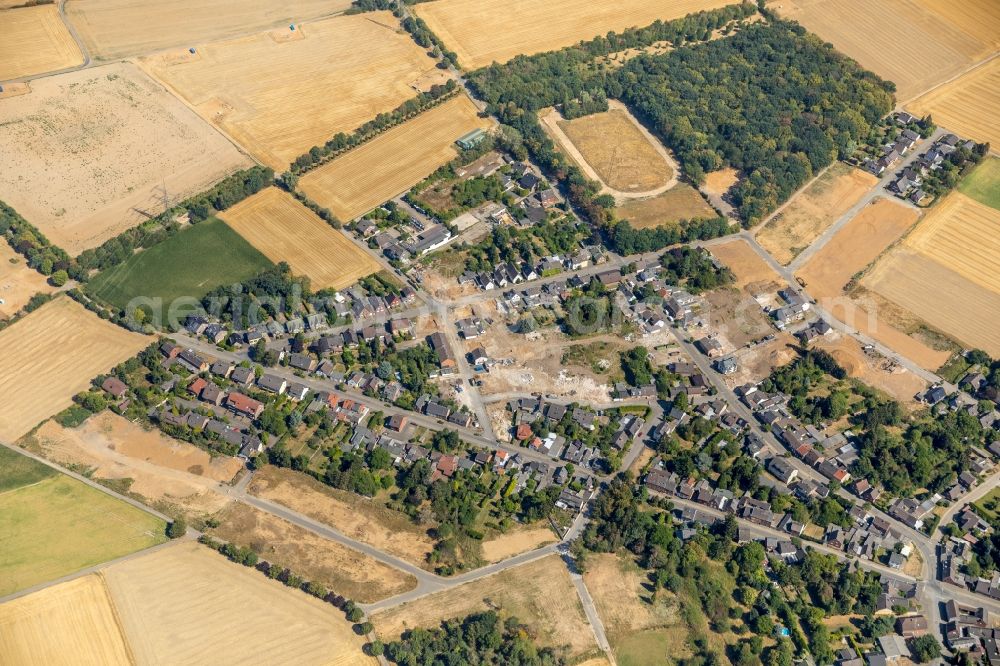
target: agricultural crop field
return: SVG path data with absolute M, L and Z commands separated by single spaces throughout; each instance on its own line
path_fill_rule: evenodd
M 227 224 L 272 261 L 288 263 L 294 274 L 308 277 L 314 289 L 342 289 L 381 269 L 380 265 L 370 254 L 350 240 L 344 233 L 333 228 L 283 190 L 272 186 L 232 207 L 220 216 Z
M 53 586 L 0 605 L 0 663 L 24 665 L 29 664 L 89 664 L 109 666 L 128 666 L 133 663 L 116 618 L 112 604 L 102 578 L 97 575 L 88 575 L 68 582 Z
M 961 181 L 958 188 L 961 193 L 979 202 L 1000 211 L 1000 159 L 991 156 L 982 162 L 969 174 Z
M 658 19 L 666 21 L 682 17 L 693 12 L 717 8 L 730 4 L 729 0 L 675 0 L 667 4 L 650 0 L 622 0 L 612 3 L 571 0 L 550 0 L 543 2 L 528 0 L 436 0 L 414 7 L 415 13 L 422 18 L 447 47 L 456 53 L 462 68 L 475 69 L 496 62 L 503 63 L 520 54 L 531 54 L 558 49 L 612 31 L 647 25 Z
M 88 387 L 92 378 L 137 353 L 150 342 L 145 336 L 129 332 L 98 317 L 64 295 L 48 303 L 0 332 L 0 395 L 4 396 L 4 407 L 0 412 L 0 439 L 13 442 L 46 418 L 72 404 L 72 396 Z
M 25 259 L 16 253 L 7 243 L 0 240 L 0 301 L 0 320 L 7 319 L 15 314 L 28 303 L 31 297 L 38 293 L 51 293 L 55 288 L 49 285 L 45 276 L 28 267 Z
M 89 282 L 87 289 L 89 294 L 118 308 L 124 308 L 133 298 L 163 299 L 164 313 L 173 301 L 187 297 L 198 299 L 218 286 L 231 284 L 251 277 L 273 265 L 268 259 L 222 221 L 216 218 L 211 218 L 179 232 L 170 238 L 131 257 L 123 263 L 106 270 Z
M 786 265 L 862 198 L 872 188 L 878 183 L 878 179 L 870 173 L 837 162 L 803 191 L 790 200 L 789 204 L 777 215 L 765 224 L 756 234 L 757 241 L 779 262 Z
M 698 191 L 683 181 L 660 195 L 644 199 L 629 199 L 614 209 L 617 218 L 628 221 L 634 228 L 641 229 L 672 225 L 684 220 L 702 220 L 717 217 L 717 213 Z
M 571 659 L 596 649 L 596 642 L 566 567 L 558 555 L 549 555 L 530 563 L 507 569 L 499 573 L 409 602 L 372 615 L 371 619 L 379 636 L 385 641 L 396 640 L 405 630 L 417 627 L 436 628 L 441 621 L 491 609 L 497 610 L 503 616 L 513 616 L 528 627 L 539 645 L 557 648 L 568 647 L 566 656 Z
M 0 197 L 57 245 L 73 255 L 99 244 L 163 210 L 163 186 L 172 203 L 205 189 L 228 174 L 250 164 L 249 159 L 202 119 L 130 63 L 118 63 L 31 81 L 31 92 L 4 100 L 0 107 L 0 152 L 4 157 L 4 169 L 0 170 Z
M 995 58 L 988 63 L 936 89 L 906 105 L 909 111 L 918 115 L 931 114 L 936 124 L 946 127 L 964 137 L 972 138 L 979 142 L 988 142 L 995 146 L 1000 145 L 1000 114 L 996 113 L 1000 105 L 1000 59 Z
M 165 523 L 160 519 L 61 473 L 50 473 L 40 462 L 25 463 L 23 455 L 0 447 L 0 518 L 0 532 L 5 536 L 0 542 L 0 596 L 38 584 L 166 541 Z
M 0 81 L 50 72 L 83 64 L 83 56 L 59 15 L 58 9 L 55 4 L 0 10 Z
M 383 112 L 388 112 L 416 95 L 415 85 L 436 69 L 435 63 L 399 26 L 399 21 L 388 12 L 336 17 L 299 26 L 294 32 L 284 29 L 199 46 L 193 55 L 186 50 L 157 54 L 140 59 L 140 65 L 179 94 L 206 119 L 216 125 L 263 162 L 277 171 L 284 171 L 295 158 L 330 139 L 336 132 L 349 132 Z
M 461 94 L 380 135 L 374 139 L 307 173 L 299 182 L 301 190 L 320 205 L 329 208 L 340 220 L 351 220 L 373 209 L 389 199 L 406 191 L 433 171 L 456 157 L 457 153 L 454 141 L 474 128 L 491 128 L 491 121 L 477 117 L 477 108 L 468 97 Z
M 187 663 L 292 663 L 302 665 L 360 666 L 378 663 L 362 653 L 363 638 L 354 634 L 341 611 L 302 592 L 288 588 L 254 570 L 229 561 L 197 543 L 182 543 L 109 567 L 103 574 L 136 662 L 140 664 Z
M 280 3 L 250 2 L 243 0 L 168 0 L 152 3 L 141 0 L 69 0 L 66 5 L 66 13 L 92 56 L 103 59 L 112 59 L 147 53 L 171 47 L 184 47 L 275 27 L 286 26 L 340 12 L 350 7 L 350 0 L 284 0 Z
M 987 56 L 997 48 L 997 36 L 1000 32 L 1000 12 L 993 0 L 977 0 L 958 2 L 938 0 L 784 0 L 774 7 L 781 16 L 795 20 L 873 72 L 896 84 L 898 101 L 907 101 L 956 75 Z

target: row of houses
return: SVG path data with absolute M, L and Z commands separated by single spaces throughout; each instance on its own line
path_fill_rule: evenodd
M 912 204 L 919 204 L 929 195 L 921 188 L 925 179 L 930 174 L 940 169 L 945 160 L 958 150 L 963 149 L 970 151 L 975 150 L 976 144 L 973 140 L 963 140 L 953 134 L 945 134 L 935 142 L 928 151 L 921 155 L 910 165 L 901 170 L 886 187 L 898 197 L 909 200 Z
M 577 270 L 607 262 L 606 252 L 598 246 L 585 246 L 571 255 L 553 255 L 540 259 L 537 263 L 523 262 L 517 264 L 505 262 L 497 266 L 490 272 L 485 271 L 477 272 L 467 271 L 458 276 L 458 284 L 473 284 L 481 290 L 485 291 L 505 288 L 557 274 L 565 270 Z

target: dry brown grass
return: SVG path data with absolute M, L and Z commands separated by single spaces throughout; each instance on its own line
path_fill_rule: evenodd
M 416 94 L 412 84 L 434 70 L 434 61 L 399 27 L 399 22 L 388 11 L 332 18 L 297 27 L 296 39 L 278 39 L 270 32 L 200 46 L 195 54 L 169 52 L 139 59 L 142 66 L 173 89 L 209 121 L 217 125 L 267 165 L 284 171 L 292 161 L 315 145 L 321 145 L 338 132 L 350 132 L 379 113 L 388 112 Z
M 294 274 L 308 276 L 314 289 L 342 289 L 380 270 L 380 264 L 367 252 L 355 244 L 343 233 L 333 228 L 287 193 L 272 186 L 232 207 L 219 217 L 273 262 L 287 261 Z
M 53 664 L 66 664 L 102 666 L 127 665 L 134 663 L 117 621 L 114 609 L 103 581 L 99 575 L 88 575 L 0 605 L 0 663 L 22 666 L 47 666 Z
M 430 568 L 426 558 L 433 550 L 434 542 L 426 533 L 427 529 L 413 524 L 406 515 L 380 506 L 355 494 L 331 488 L 304 474 L 270 466 L 255 474 L 249 490 L 254 495 L 276 502 L 334 528 L 354 539 L 369 544 L 420 566 Z
M 595 554 L 587 558 L 587 568 L 584 579 L 612 645 L 622 638 L 641 631 L 673 625 L 681 622 L 675 600 L 667 593 L 661 591 L 658 599 L 654 599 L 652 592 L 654 585 L 650 583 L 648 575 L 629 559 L 615 554 Z
M 33 295 L 39 293 L 50 293 L 55 290 L 47 282 L 46 277 L 28 267 L 24 258 L 16 253 L 6 242 L 0 241 L 0 300 L 4 301 L 0 306 L 0 319 L 8 319 L 25 306 Z
M 0 198 L 43 232 L 55 244 L 73 255 L 99 244 L 148 218 L 139 211 L 161 213 L 164 184 L 172 203 L 203 190 L 233 170 L 250 165 L 249 159 L 184 105 L 131 64 L 118 63 L 32 81 L 30 93 L 4 100 L 0 107 L 0 149 L 5 167 L 0 171 Z
M 552 530 L 546 527 L 525 528 L 516 528 L 506 533 L 493 536 L 482 542 L 482 557 L 485 562 L 490 563 L 498 562 L 520 554 L 556 542 L 556 537 Z
M 796 20 L 868 69 L 895 83 L 899 101 L 909 100 L 926 90 L 960 73 L 995 50 L 1000 21 L 995 4 L 987 0 L 958 3 L 941 0 L 783 0 L 774 7 L 782 16 Z M 984 39 L 992 30 L 993 39 Z M 952 8 L 963 5 L 965 11 Z M 949 16 L 955 16 L 955 22 L 948 21 Z
M 641 229 L 672 225 L 684 220 L 693 220 L 710 219 L 716 217 L 717 213 L 694 188 L 685 183 L 680 183 L 664 193 L 653 198 L 629 200 L 615 209 L 615 215 L 620 219 L 627 220 L 634 228 Z
M 104 573 L 111 596 L 138 664 L 259 663 L 331 664 L 340 666 L 373 665 L 377 662 L 362 653 L 363 638 L 355 634 L 341 612 L 330 605 L 267 578 L 256 571 L 231 562 L 203 546 L 191 542 L 177 544 L 154 553 L 111 566 Z
M 530 54 L 557 49 L 612 31 L 620 31 L 629 27 L 645 26 L 658 19 L 666 21 L 698 11 L 715 8 L 730 4 L 728 0 L 676 0 L 666 3 L 649 0 L 622 0 L 612 3 L 571 0 L 550 0 L 543 2 L 527 0 L 437 0 L 415 7 L 416 12 L 447 47 L 456 52 L 462 66 L 471 69 L 509 60 L 518 54 Z
M 722 196 L 734 185 L 739 181 L 739 173 L 735 168 L 728 167 L 708 173 L 705 177 L 705 181 L 702 187 L 706 193 Z
M 83 56 L 61 19 L 56 4 L 5 10 L 0 15 L 0 81 L 60 70 L 83 63 Z
M 466 95 L 462 94 L 421 114 L 417 117 L 387 131 L 376 138 L 313 170 L 300 179 L 302 191 L 319 204 L 330 209 L 341 220 L 351 220 L 371 210 L 391 198 L 404 192 L 436 169 L 457 156 L 454 140 L 477 127 L 488 128 L 492 122 L 478 117 L 476 108 Z
M 1000 144 L 1000 114 L 996 113 L 1000 105 L 1000 58 L 996 58 L 986 64 L 956 79 L 907 104 L 907 110 L 919 115 L 932 114 L 935 122 L 963 136 L 969 137 L 981 142 L 988 142 L 995 146 Z
M 47 304 L 0 332 L 0 395 L 4 396 L 4 405 L 0 413 L 0 438 L 13 442 L 47 417 L 71 405 L 72 396 L 88 387 L 91 379 L 144 348 L 151 341 L 147 337 L 129 332 L 101 319 L 64 295 Z
M 777 261 L 786 265 L 808 246 L 827 228 L 850 209 L 867 192 L 879 182 L 874 175 L 841 163 L 836 163 L 802 192 L 792 199 L 786 207 L 757 232 L 756 239 Z
M 596 642 L 565 565 L 556 554 L 505 571 L 374 614 L 371 619 L 382 640 L 395 640 L 409 628 L 435 628 L 444 620 L 490 609 L 497 610 L 506 616 L 513 616 L 526 625 L 538 644 L 564 650 L 567 657 L 580 656 L 596 649 Z
M 66 6 L 67 14 L 93 57 L 111 59 L 146 53 L 175 46 L 188 46 L 279 26 L 283 27 L 345 10 L 351 5 L 350 0 L 284 0 L 280 3 L 250 2 L 243 0 L 168 0 L 152 3 L 141 0 L 70 0 Z
M 209 534 L 242 546 L 250 546 L 266 561 L 289 569 L 307 580 L 319 582 L 332 591 L 362 603 L 372 603 L 413 589 L 416 585 L 416 579 L 361 553 L 326 539 L 282 519 L 242 503 L 232 503 L 216 517 L 220 527 L 210 529 Z
M 711 254 L 724 264 L 733 272 L 735 279 L 735 285 L 740 288 L 750 288 L 749 291 L 771 291 L 776 289 L 785 282 L 750 245 L 746 240 L 738 238 L 732 240 L 712 245 L 710 249 Z

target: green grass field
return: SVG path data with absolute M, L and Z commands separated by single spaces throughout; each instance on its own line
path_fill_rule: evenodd
M 959 185 L 959 191 L 976 200 L 1000 211 L 1000 158 L 988 157 L 973 170 Z
M 102 273 L 90 281 L 87 291 L 95 298 L 122 309 L 135 297 L 162 298 L 165 307 L 181 297 L 200 298 L 220 285 L 231 284 L 248 278 L 273 265 L 268 259 L 223 222 L 214 217 L 180 232 L 163 242 L 130 258 L 125 262 Z
M 618 640 L 613 647 L 616 660 L 620 666 L 655 666 L 660 664 L 669 663 L 675 658 L 686 651 L 683 632 L 676 628 L 670 629 L 651 629 L 635 633 Z
M 43 582 L 55 579 L 87 567 L 120 557 L 165 541 L 165 523 L 156 517 L 21 455 L 0 446 L 0 586 L 0 596 Z

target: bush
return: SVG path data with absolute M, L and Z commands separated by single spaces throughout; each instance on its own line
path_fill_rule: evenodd
M 177 518 L 167 525 L 166 532 L 167 536 L 171 539 L 176 539 L 184 536 L 187 531 L 187 527 L 185 519 L 182 517 Z

